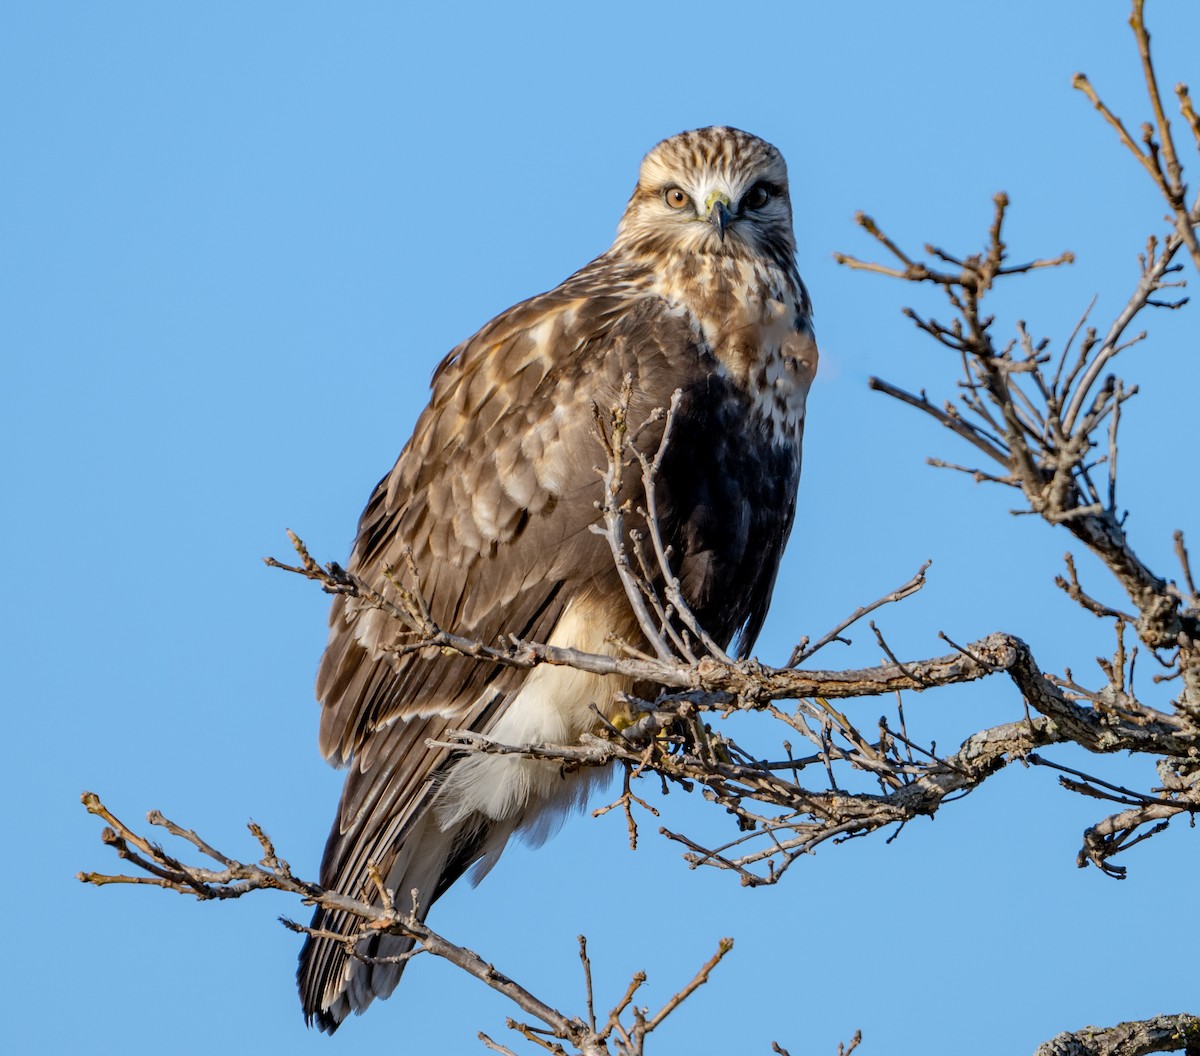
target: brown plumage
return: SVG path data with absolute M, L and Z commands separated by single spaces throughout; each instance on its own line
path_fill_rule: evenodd
M 640 423 L 681 389 L 682 398 L 657 486 L 660 519 L 685 595 L 711 636 L 723 646 L 737 636 L 744 656 L 761 626 L 794 510 L 806 395 L 817 365 L 808 298 L 796 269 L 785 164 L 774 147 L 742 131 L 715 126 L 666 139 L 647 155 L 612 248 L 554 289 L 505 311 L 445 357 L 434 374 L 431 399 L 396 464 L 378 485 L 361 519 L 349 568 L 388 596 L 395 590 L 382 570 L 402 566 L 409 547 L 434 621 L 453 632 L 488 643 L 503 635 L 610 653 L 611 639 L 642 640 L 604 540 L 593 532 L 603 453 L 594 435 L 592 406 L 611 407 L 627 374 L 633 379 L 630 419 Z M 366 865 L 374 861 L 401 901 L 416 887 L 422 913 L 469 868 L 482 877 L 514 833 L 540 843 L 568 808 L 583 803 L 595 772 L 563 776 L 555 764 L 506 756 L 460 755 L 425 746 L 451 729 L 472 729 L 507 743 L 572 742 L 596 723 L 589 703 L 612 715 L 613 695 L 629 682 L 548 666 L 525 672 L 431 651 L 397 654 L 401 628 L 378 610 L 340 597 L 332 604 L 330 639 L 318 675 L 321 751 L 349 772 L 322 865 L 322 885 L 353 896 L 372 898 Z M 403 965 L 370 963 L 411 948 L 401 937 L 376 936 L 359 944 L 360 961 L 330 939 L 308 939 L 297 976 L 306 1017 L 327 1032 L 395 987 Z M 313 928 L 347 934 L 355 920 L 318 909 Z M 639 441 L 651 450 L 661 438 L 661 423 Z

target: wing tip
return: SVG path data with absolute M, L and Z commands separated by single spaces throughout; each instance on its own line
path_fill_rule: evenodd
M 320 1032 L 331 1036 L 335 1033 L 341 1024 L 342 1020 L 334 1015 L 328 1010 L 305 1011 L 305 1024 L 310 1029 L 315 1026 Z
M 332 1035 L 348 1015 L 349 1007 L 345 994 L 345 983 L 335 986 L 335 981 L 344 978 L 347 958 L 345 951 L 328 938 L 319 938 L 310 934 L 300 952 L 296 976 L 298 991 L 306 1025 L 309 1029 L 315 1026 L 320 1032 Z M 321 910 L 317 910 L 312 923 L 314 929 L 326 930 L 329 926 Z

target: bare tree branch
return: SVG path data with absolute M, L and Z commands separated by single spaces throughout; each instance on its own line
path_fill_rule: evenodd
M 1145 1021 L 1123 1023 L 1109 1028 L 1090 1027 L 1071 1033 L 1063 1033 L 1039 1046 L 1033 1056 L 1146 1056 L 1151 1053 L 1184 1051 L 1191 1056 L 1200 1050 L 1200 1018 L 1187 1014 L 1157 1016 Z
M 300 896 L 306 904 L 341 910 L 359 919 L 359 928 L 349 936 L 336 935 L 351 956 L 361 957 L 356 948 L 363 937 L 377 931 L 411 937 L 422 950 L 447 961 L 504 996 L 544 1026 L 534 1028 L 509 1020 L 509 1025 L 530 1040 L 541 1034 L 565 1043 L 582 1056 L 642 1056 L 645 1039 L 705 982 L 719 961 L 733 948 L 732 939 L 722 939 L 714 956 L 648 1020 L 640 1008 L 630 1007 L 633 988 L 613 1010 L 601 1031 L 596 1029 L 590 968 L 585 939 L 579 936 L 581 958 L 585 966 L 587 1018 L 568 1016 L 544 1002 L 474 952 L 456 944 L 429 928 L 418 916 L 415 890 L 410 910 L 397 909 L 395 893 L 383 889 L 380 902 L 353 899 L 295 877 L 287 864 L 276 856 L 268 836 L 253 822 L 248 826 L 266 854 L 258 863 L 241 862 L 219 851 L 191 831 L 173 823 L 154 810 L 146 818 L 221 866 L 217 869 L 185 863 L 121 822 L 94 793 L 84 793 L 82 800 L 88 811 L 108 823 L 101 837 L 119 856 L 139 869 L 150 872 L 158 886 L 203 900 L 238 898 L 257 890 L 279 890 Z M 97 885 L 145 882 L 143 877 L 79 873 L 80 881 Z M 481 1033 L 481 1041 L 495 1052 L 511 1052 Z M 288 929 L 311 935 L 311 929 L 281 917 Z M 623 1040 L 615 1051 L 608 1043 L 615 1031 Z M 550 1051 L 567 1052 L 560 1045 L 546 1046 Z M 639 986 L 646 978 L 639 973 L 634 982 Z M 382 880 L 375 871 L 375 879 L 382 889 Z M 621 1020 L 629 1012 L 631 1022 Z

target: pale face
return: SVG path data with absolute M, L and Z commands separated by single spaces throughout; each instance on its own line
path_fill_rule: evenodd
M 795 250 L 786 166 L 780 152 L 764 141 L 738 130 L 717 127 L 686 132 L 659 143 L 643 160 L 638 183 L 619 228 L 618 242 L 660 253 L 712 253 L 743 257 L 747 255 L 790 256 Z

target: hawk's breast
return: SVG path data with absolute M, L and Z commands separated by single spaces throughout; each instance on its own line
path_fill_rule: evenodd
M 774 442 L 799 446 L 803 427 L 806 398 L 817 368 L 817 352 L 807 299 L 799 282 L 778 266 L 760 259 L 742 260 L 731 257 L 712 257 L 684 273 L 660 278 L 662 296 L 686 310 L 700 346 L 713 355 L 722 373 L 748 397 L 750 414 L 765 426 Z

